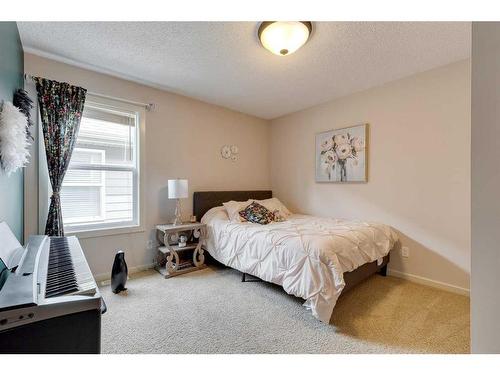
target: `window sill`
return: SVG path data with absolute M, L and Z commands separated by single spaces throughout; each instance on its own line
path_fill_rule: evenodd
M 108 236 L 128 234 L 145 232 L 144 226 L 127 226 L 125 227 L 118 227 L 102 229 L 97 229 L 77 231 L 65 231 L 65 236 L 75 236 L 80 239 L 89 238 L 94 238 Z

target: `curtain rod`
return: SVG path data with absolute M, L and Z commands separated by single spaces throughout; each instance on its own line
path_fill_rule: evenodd
M 156 105 L 153 103 L 145 103 L 128 100 L 111 96 L 93 92 L 89 91 L 86 92 L 90 95 L 114 100 L 119 101 L 126 103 L 140 106 L 145 107 L 146 111 L 151 111 L 155 109 Z M 24 79 L 27 80 L 33 80 L 34 76 L 33 76 L 29 74 L 24 74 Z

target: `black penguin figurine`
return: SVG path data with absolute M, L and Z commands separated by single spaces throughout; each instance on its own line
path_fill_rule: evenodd
M 115 256 L 115 257 L 112 269 L 111 280 L 111 286 L 113 293 L 117 294 L 117 293 L 127 290 L 125 286 L 127 280 L 128 272 L 128 268 L 124 256 L 124 251 L 120 250 Z

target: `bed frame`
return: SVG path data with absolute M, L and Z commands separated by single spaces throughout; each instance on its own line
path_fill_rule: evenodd
M 272 191 L 268 190 L 258 190 L 254 191 L 216 191 L 194 192 L 193 197 L 193 213 L 199 221 L 207 211 L 213 207 L 222 206 L 222 203 L 232 200 L 239 201 L 245 201 L 249 199 L 253 199 L 260 200 L 267 199 L 272 197 Z M 360 283 L 372 275 L 376 273 L 386 276 L 387 272 L 387 266 L 390 259 L 390 254 L 384 257 L 381 265 L 377 265 L 377 261 L 365 264 L 353 271 L 344 273 L 345 286 L 342 293 L 344 293 Z M 255 279 L 246 279 L 246 274 L 242 274 L 242 281 L 255 281 Z M 217 262 L 211 257 L 209 257 L 209 262 Z

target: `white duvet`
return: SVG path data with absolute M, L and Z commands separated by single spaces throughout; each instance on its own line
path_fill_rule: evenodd
M 364 264 L 378 260 L 388 254 L 397 240 L 397 236 L 389 226 L 371 222 L 343 220 L 302 215 L 293 215 L 283 222 L 262 225 L 261 224 L 230 222 L 224 207 L 214 207 L 203 216 L 202 220 L 207 226 L 206 250 L 218 261 L 230 267 L 282 286 L 286 292 L 306 300 L 304 304 L 316 318 L 328 323 L 337 300 L 344 286 L 343 273 L 351 271 Z

